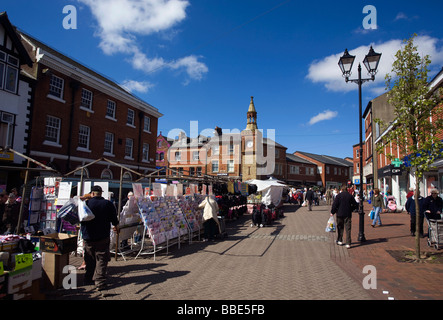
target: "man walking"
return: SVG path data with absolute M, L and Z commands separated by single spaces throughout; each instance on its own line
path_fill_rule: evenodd
M 101 291 L 106 289 L 107 267 L 110 257 L 110 234 L 111 222 L 114 227 L 113 230 L 118 233 L 118 220 L 115 206 L 109 201 L 102 197 L 102 188 L 99 186 L 92 186 L 91 193 L 92 198 L 86 201 L 86 204 L 94 214 L 95 218 L 89 221 L 81 222 L 81 230 L 84 242 L 85 254 L 84 258 L 86 265 L 85 284 L 92 284 L 95 279 L 96 290 Z
M 305 198 L 305 199 L 307 202 L 308 210 L 311 211 L 312 211 L 312 206 L 314 199 L 314 191 L 313 193 L 312 188 L 309 188 L 306 193 Z
M 336 214 L 337 234 L 337 244 L 342 246 L 343 242 L 343 232 L 345 229 L 346 235 L 346 248 L 350 248 L 351 242 L 351 235 L 352 213 L 358 205 L 353 196 L 347 192 L 347 187 L 343 186 L 340 193 L 336 196 L 332 205 L 331 210 L 331 216 Z

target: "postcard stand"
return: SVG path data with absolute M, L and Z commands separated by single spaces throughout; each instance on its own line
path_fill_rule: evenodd
M 144 230 L 141 243 L 141 247 L 136 257 L 142 254 L 153 254 L 155 259 L 156 253 L 165 248 L 168 255 L 170 246 L 177 245 L 180 250 L 181 241 L 191 241 L 194 236 L 200 236 L 201 224 L 201 215 L 196 210 L 198 206 L 196 200 L 182 197 L 177 197 L 148 197 L 138 200 L 139 212 L 144 224 Z M 144 246 L 148 243 L 148 247 Z

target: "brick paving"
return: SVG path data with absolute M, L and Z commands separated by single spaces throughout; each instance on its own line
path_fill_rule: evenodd
M 250 227 L 250 215 L 246 215 L 235 221 L 227 222 L 228 237 L 220 241 L 183 243 L 180 249 L 171 246 L 168 254 L 163 251 L 158 253 L 155 260 L 150 256 L 144 256 L 134 259 L 135 255 L 128 256 L 126 261 L 120 257 L 117 261 L 113 258 L 109 265 L 109 287 L 105 297 L 101 297 L 91 286 L 82 286 L 83 270 L 78 272 L 78 288 L 68 290 L 60 289 L 55 292 L 47 292 L 48 299 L 69 300 L 87 300 L 96 299 L 119 300 L 365 300 L 442 299 L 442 264 L 412 263 L 397 262 L 386 250 L 414 249 L 414 238 L 409 235 L 409 217 L 406 213 L 382 214 L 383 227 L 371 229 L 369 217 L 365 216 L 365 233 L 367 241 L 363 243 L 357 242 L 358 226 L 358 215 L 354 214 L 352 231 L 353 243 L 350 250 L 335 244 L 336 234 L 324 232 L 330 209 L 325 205 L 315 206 L 311 212 L 302 207 L 286 204 L 284 218 L 278 220 L 271 226 L 262 228 Z M 377 289 L 363 289 L 363 282 L 366 275 L 362 271 L 365 265 L 373 265 L 376 269 Z M 70 260 L 71 265 L 79 266 L 82 258 L 72 256 Z M 426 246 L 426 239 L 422 239 L 422 251 L 437 251 Z

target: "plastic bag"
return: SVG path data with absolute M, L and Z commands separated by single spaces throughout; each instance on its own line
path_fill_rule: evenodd
M 369 214 L 370 219 L 373 220 L 375 215 L 375 213 L 374 209 L 372 209 Z
M 87 205 L 85 201 L 79 200 L 78 201 L 78 214 L 80 222 L 84 222 L 92 220 L 96 217 L 95 216 Z
M 330 216 L 330 219 L 329 217 L 328 221 L 325 231 L 328 232 L 335 232 L 336 227 L 334 217 L 332 216 Z
M 78 201 L 79 201 L 77 197 L 74 197 L 66 202 L 59 210 L 57 214 L 57 218 L 60 218 L 69 223 L 72 225 L 74 225 L 80 222 L 78 214 Z

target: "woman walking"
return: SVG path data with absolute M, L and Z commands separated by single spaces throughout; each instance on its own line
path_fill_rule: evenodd
M 375 187 L 372 201 L 373 209 L 375 213 L 373 221 L 371 226 L 374 227 L 377 222 L 380 227 L 382 225 L 380 215 L 384 206 L 384 201 L 379 189 Z

